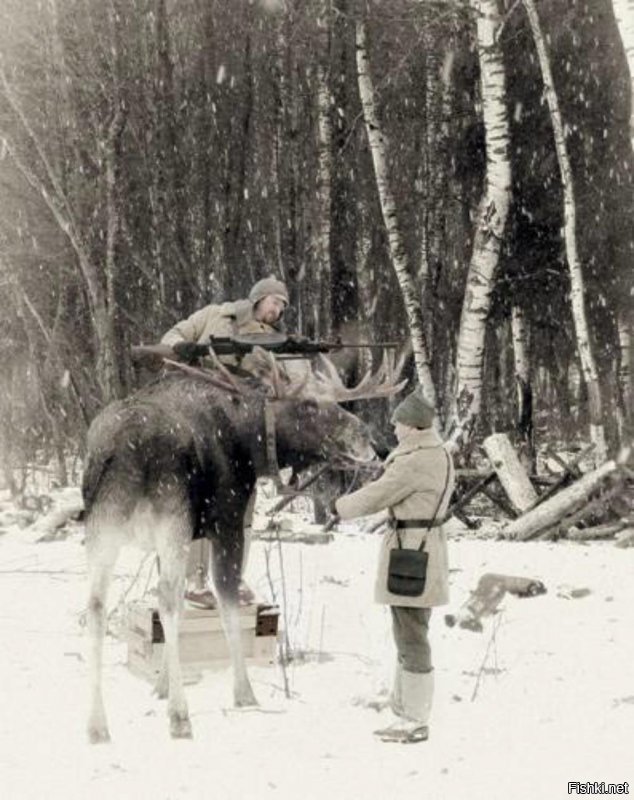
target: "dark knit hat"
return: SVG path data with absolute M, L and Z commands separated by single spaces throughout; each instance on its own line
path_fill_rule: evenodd
M 289 303 L 289 296 L 287 288 L 285 284 L 277 279 L 272 275 L 267 278 L 262 279 L 254 284 L 249 293 L 249 299 L 254 305 L 267 296 L 271 295 L 277 297 L 282 300 L 287 304 Z
M 423 429 L 431 427 L 435 414 L 434 408 L 424 397 L 421 388 L 417 387 L 414 391 L 409 394 L 394 410 L 391 420 L 392 424 L 400 423 L 409 427 Z

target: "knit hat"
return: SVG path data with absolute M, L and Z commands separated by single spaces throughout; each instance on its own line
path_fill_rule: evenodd
M 433 407 L 424 397 L 421 388 L 417 387 L 414 391 L 409 394 L 394 410 L 391 420 L 392 424 L 400 423 L 409 427 L 423 429 L 431 427 L 435 415 L 435 411 Z
M 288 306 L 289 300 L 288 291 L 286 285 L 272 276 L 257 281 L 249 292 L 249 301 L 254 305 L 267 296 L 271 295 L 283 300 Z

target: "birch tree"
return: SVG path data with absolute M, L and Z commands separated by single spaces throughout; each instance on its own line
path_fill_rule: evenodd
M 490 308 L 494 276 L 509 209 L 511 189 L 511 172 L 509 156 L 509 128 L 506 104 L 506 81 L 501 49 L 497 39 L 500 21 L 496 0 L 472 0 L 472 6 L 477 15 L 477 44 L 480 67 L 482 114 L 484 120 L 487 165 L 484 191 L 478 208 L 476 227 L 461 316 L 456 359 L 456 404 L 448 431 L 453 446 L 468 442 L 482 406 L 483 375 L 486 323 Z
M 558 96 L 555 89 L 549 57 L 534 0 L 523 0 L 536 48 L 553 129 L 557 159 L 561 176 L 564 202 L 564 241 L 570 279 L 572 312 L 581 367 L 588 391 L 591 439 L 595 445 L 595 456 L 600 462 L 606 459 L 606 447 L 598 373 L 592 349 L 585 307 L 583 273 L 577 245 L 577 229 L 576 206 L 573 175 L 568 154 L 563 122 Z
M 524 311 L 516 304 L 512 309 L 511 316 L 511 326 L 513 345 L 514 368 L 517 397 L 517 431 L 525 453 L 520 454 L 526 456 L 525 461 L 533 461 L 533 448 L 532 389 L 530 375 L 530 363 L 528 349 L 528 331 Z
M 631 146 L 634 154 L 634 0 L 612 0 L 615 17 L 623 44 L 628 67 L 631 88 L 630 97 L 630 118 L 629 122 Z M 631 413 L 632 404 L 631 363 L 631 309 L 628 307 L 619 313 L 618 325 L 619 339 L 619 362 L 618 381 L 622 399 L 622 405 L 626 415 Z
M 331 153 L 332 137 L 331 112 L 331 99 L 328 84 L 328 76 L 320 64 L 317 69 L 316 82 L 317 80 L 318 154 L 317 181 L 317 205 L 318 209 L 315 236 L 316 269 L 318 274 L 318 284 L 323 287 L 322 301 L 314 304 L 314 311 L 319 317 L 313 322 L 317 334 L 324 325 L 324 317 L 331 304 L 330 291 L 331 287 L 330 266 L 330 240 L 331 226 L 330 213 L 331 191 L 331 170 L 332 166 Z
M 631 92 L 630 121 L 630 135 L 633 152 L 634 150 L 634 0 L 612 0 L 613 9 L 615 17 L 624 48 L 629 72 Z
M 358 83 L 363 113 L 374 169 L 382 214 L 387 233 L 392 264 L 402 292 L 412 343 L 416 369 L 419 381 L 429 401 L 436 407 L 437 402 L 425 337 L 420 299 L 411 278 L 403 241 L 398 226 L 396 207 L 389 181 L 386 157 L 388 146 L 378 118 L 369 61 L 365 23 L 359 19 L 356 24 L 356 50 Z

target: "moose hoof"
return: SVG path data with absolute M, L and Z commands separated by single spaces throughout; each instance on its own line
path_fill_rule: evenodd
M 91 744 L 97 744 L 110 742 L 111 738 L 107 727 L 103 726 L 103 727 L 92 726 L 88 728 L 88 739 Z
M 192 739 L 193 735 L 191 723 L 188 717 L 184 717 L 177 715 L 172 715 L 170 718 L 170 734 L 172 738 L 179 739 Z

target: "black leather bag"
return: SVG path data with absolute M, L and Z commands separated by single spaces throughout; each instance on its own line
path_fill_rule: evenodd
M 407 549 L 399 547 L 390 551 L 388 567 L 388 591 L 396 595 L 413 597 L 421 595 L 425 589 L 428 563 L 428 552 L 417 549 Z

